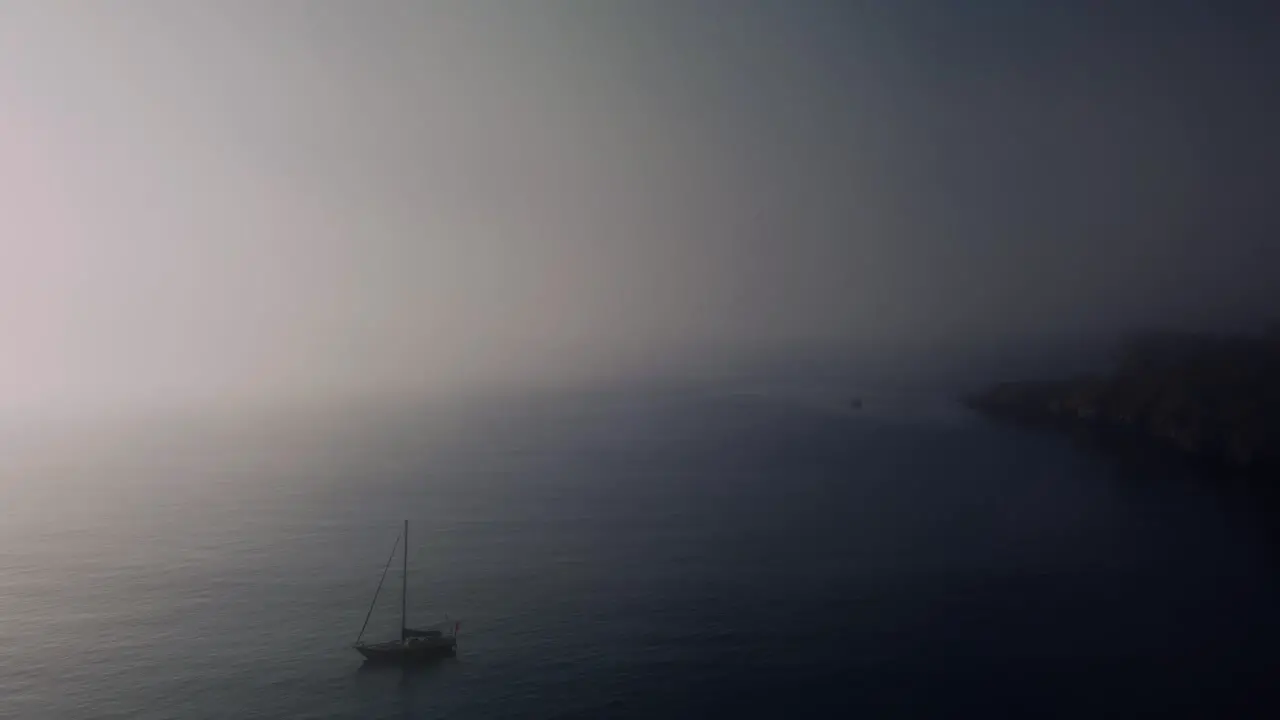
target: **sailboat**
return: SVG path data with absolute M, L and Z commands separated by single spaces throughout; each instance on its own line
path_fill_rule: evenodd
M 408 522 L 406 519 L 402 536 L 398 537 L 386 564 L 364 623 L 353 647 L 370 662 L 422 662 L 452 656 L 456 653 L 456 642 L 459 623 L 454 622 L 451 631 L 447 635 L 449 620 L 423 629 L 409 628 L 407 622 L 407 582 Z M 402 538 L 404 542 L 401 607 L 401 626 L 400 639 L 371 644 L 361 641 L 390 566 Z

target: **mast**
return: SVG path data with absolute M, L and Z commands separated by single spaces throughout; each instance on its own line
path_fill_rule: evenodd
M 403 643 L 405 637 L 405 633 L 407 626 L 407 570 L 408 540 L 408 520 L 406 519 L 404 523 L 404 531 L 405 549 L 403 559 L 402 590 L 402 625 L 401 638 Z

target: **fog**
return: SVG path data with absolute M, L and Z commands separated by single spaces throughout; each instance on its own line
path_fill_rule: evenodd
M 0 10 L 0 390 L 5 409 L 106 408 L 348 393 L 410 393 L 652 375 L 767 357 L 827 352 L 893 358 L 1153 324 L 1213 326 L 1259 322 L 1277 309 L 1280 149 L 1275 24 L 1243 2 L 1193 10 L 1190 3 L 394 2 L 120 2 L 110 3 L 6 2 Z

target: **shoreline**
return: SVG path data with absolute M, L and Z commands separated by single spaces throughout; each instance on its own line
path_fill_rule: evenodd
M 1160 449 L 1200 465 L 1273 480 L 1280 480 L 1280 331 L 1258 335 L 1221 336 L 1181 333 L 1149 333 L 1129 339 L 1121 348 L 1112 372 L 1061 379 L 1000 383 L 961 399 L 964 405 L 988 417 L 1021 425 L 1076 433 L 1083 432 L 1110 445 Z

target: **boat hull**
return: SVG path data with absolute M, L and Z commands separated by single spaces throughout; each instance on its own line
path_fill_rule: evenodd
M 434 642 L 416 642 L 405 643 L 393 642 L 367 645 L 363 644 L 354 647 L 368 662 L 379 663 L 421 663 L 456 656 L 456 642 L 451 638 L 445 638 Z

